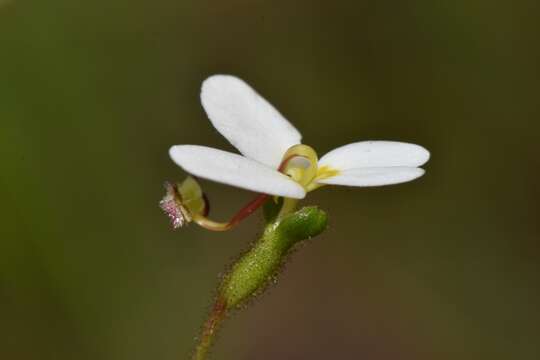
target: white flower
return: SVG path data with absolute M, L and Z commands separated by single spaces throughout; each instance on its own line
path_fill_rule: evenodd
M 228 75 L 214 75 L 205 80 L 202 85 L 201 98 L 202 104 L 212 124 L 242 155 L 197 145 L 177 145 L 171 147 L 169 153 L 173 161 L 189 173 L 207 179 L 264 194 L 300 199 L 305 197 L 306 192 L 327 184 L 354 186 L 375 186 L 395 184 L 410 181 L 423 175 L 425 170 L 418 168 L 428 161 L 430 153 L 421 146 L 402 142 L 382 141 L 362 141 L 336 148 L 323 156 L 317 162 L 317 157 L 313 149 L 306 145 L 301 145 L 301 134 L 270 104 L 241 79 Z M 301 158 L 309 160 L 301 162 Z

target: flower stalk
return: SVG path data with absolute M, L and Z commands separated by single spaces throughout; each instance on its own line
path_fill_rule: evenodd
M 226 231 L 231 229 L 241 222 L 244 219 L 250 215 L 266 202 L 269 196 L 265 194 L 259 194 L 256 198 L 251 201 L 233 216 L 229 222 L 224 223 L 211 220 L 204 215 L 198 214 L 197 213 L 193 214 L 193 221 L 202 227 L 212 231 Z
M 281 211 L 286 202 L 279 202 L 269 201 L 265 207 L 265 214 L 267 222 L 261 238 L 253 244 L 251 248 L 233 264 L 228 272 L 224 277 L 218 289 L 218 293 L 215 303 L 207 321 L 204 326 L 192 359 L 197 360 L 204 360 L 213 341 L 215 335 L 221 323 L 230 311 L 241 308 L 243 304 L 261 294 L 276 276 L 294 246 L 321 233 L 327 227 L 327 216 L 325 212 L 316 207 L 305 207 L 298 211 L 285 214 Z
M 226 313 L 226 304 L 224 300 L 218 297 L 213 307 L 212 311 L 209 317 L 205 323 L 203 327 L 201 335 L 192 358 L 194 360 L 205 360 L 208 353 L 212 344 L 216 333 L 225 317 Z

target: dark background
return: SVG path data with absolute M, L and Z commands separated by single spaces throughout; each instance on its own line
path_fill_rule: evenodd
M 433 153 L 424 178 L 398 186 L 368 189 L 328 187 L 310 194 L 304 203 L 319 205 L 330 214 L 330 229 L 295 254 L 282 275 L 280 283 L 252 305 L 228 320 L 211 355 L 215 359 L 540 359 L 539 225 L 540 201 L 539 118 L 539 10 L 537 1 L 254 1 L 0 0 L 0 357 L 4 359 L 186 359 L 209 308 L 219 274 L 256 236 L 262 222 L 257 215 L 229 234 L 211 233 L 194 226 L 173 232 L 158 206 L 164 180 L 181 180 L 185 175 L 167 156 L 171 144 L 200 144 L 233 150 L 208 122 L 198 99 L 201 81 L 213 73 L 232 73 L 246 80 L 270 101 L 303 133 L 304 142 L 316 148 L 320 155 L 344 143 L 370 139 L 398 140 L 421 144 Z M 248 192 L 204 181 L 216 218 L 226 218 L 252 197 Z

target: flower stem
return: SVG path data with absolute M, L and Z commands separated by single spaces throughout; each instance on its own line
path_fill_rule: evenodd
M 200 214 L 192 214 L 193 221 L 202 227 L 212 231 L 227 231 L 234 227 L 244 219 L 250 215 L 265 203 L 268 199 L 270 195 L 264 194 L 259 194 L 256 198 L 251 201 L 235 214 L 229 222 L 224 223 L 211 220 L 204 215 Z
M 214 339 L 216 332 L 230 310 L 241 309 L 243 304 L 261 294 L 272 281 L 276 279 L 277 273 L 290 253 L 290 249 L 300 242 L 320 234 L 326 228 L 327 217 L 325 212 L 313 206 L 293 212 L 297 202 L 293 200 L 286 199 L 281 203 L 268 202 L 266 207 L 275 207 L 277 211 L 267 211 L 267 214 L 276 214 L 267 218 L 267 222 L 260 239 L 252 244 L 251 248 L 235 261 L 224 276 L 218 290 L 218 295 L 208 319 L 204 325 L 197 345 L 192 360 L 205 360 Z
M 226 303 L 224 299 L 219 296 L 214 305 L 211 313 L 205 324 L 204 324 L 200 338 L 192 357 L 192 360 L 205 360 L 208 352 L 212 344 L 214 337 L 226 314 Z

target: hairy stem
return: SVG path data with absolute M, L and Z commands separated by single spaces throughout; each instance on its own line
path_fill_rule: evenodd
M 215 303 L 211 313 L 209 317 L 203 327 L 199 340 L 192 358 L 192 360 L 204 360 L 213 342 L 214 336 L 222 322 L 225 317 L 227 309 L 226 306 L 226 302 L 222 298 L 218 298 Z
M 326 213 L 316 207 L 306 207 L 293 213 L 296 201 L 289 202 L 285 201 L 281 203 L 267 202 L 268 207 L 276 206 L 274 210 L 266 208 L 267 224 L 260 239 L 231 266 L 229 271 L 225 274 L 218 290 L 218 296 L 212 311 L 203 328 L 199 341 L 192 359 L 197 360 L 205 360 L 216 333 L 222 321 L 230 310 L 241 308 L 242 304 L 262 293 L 270 282 L 275 277 L 293 246 L 303 241 L 319 234 L 326 228 L 327 220 Z

